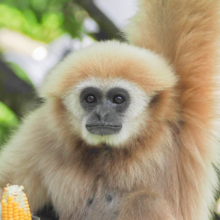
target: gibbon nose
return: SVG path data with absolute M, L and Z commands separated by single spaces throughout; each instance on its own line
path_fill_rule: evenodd
M 110 112 L 110 107 L 106 105 L 101 105 L 103 106 L 99 106 L 96 111 L 97 115 L 101 121 L 105 120 L 108 116 Z

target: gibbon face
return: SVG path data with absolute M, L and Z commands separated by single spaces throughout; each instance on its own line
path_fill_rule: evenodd
M 113 88 L 106 92 L 94 87 L 87 87 L 81 92 L 80 97 L 80 103 L 84 110 L 87 114 L 87 118 L 85 126 L 89 133 L 101 136 L 111 135 L 119 133 L 122 128 L 123 120 L 122 121 L 123 114 L 129 106 L 130 96 L 126 90 L 122 88 Z
M 127 81 L 118 78 L 110 79 L 91 78 L 89 77 L 79 84 L 73 87 L 73 89 L 64 97 L 64 103 L 67 109 L 72 113 L 74 121 L 72 123 L 76 130 L 80 128 L 80 135 L 88 144 L 93 145 L 106 144 L 112 146 L 119 146 L 132 136 L 134 137 L 140 132 L 138 132 L 145 124 L 144 118 L 147 119 L 147 105 L 151 99 L 151 95 L 146 95 L 143 91 L 133 84 Z M 143 115 L 143 117 L 139 116 Z
M 141 132 L 146 131 L 149 118 L 151 117 L 151 112 L 149 106 L 152 99 L 160 92 L 174 86 L 176 80 L 172 70 L 162 58 L 149 51 L 143 50 L 127 44 L 110 41 L 106 43 L 97 43 L 81 51 L 72 54 L 63 61 L 48 77 L 44 86 L 41 88 L 40 93 L 43 97 L 50 99 L 50 98 L 61 99 L 69 114 L 68 120 L 70 121 L 73 131 L 81 137 L 86 142 L 90 145 L 95 146 L 106 144 L 110 146 L 119 147 L 139 136 Z M 160 73 L 164 71 L 164 75 Z

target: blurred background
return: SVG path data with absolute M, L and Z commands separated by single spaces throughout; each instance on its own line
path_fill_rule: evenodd
M 6 142 L 11 132 L 16 129 L 23 115 L 27 114 L 27 112 L 36 108 L 41 101 L 36 95 L 36 90 L 42 83 L 47 73 L 70 52 L 88 46 L 96 41 L 112 39 L 118 39 L 123 41 L 120 32 L 126 24 L 128 19 L 134 14 L 136 9 L 135 4 L 136 0 L 40 0 L 1 0 L 0 3 L 0 147 Z
M 1 0 L 0 3 L 0 149 L 8 139 L 10 135 L 18 126 L 23 116 L 38 106 L 42 101 L 36 96 L 36 91 L 41 85 L 49 71 L 69 53 L 89 45 L 97 41 L 102 41 L 112 39 L 124 40 L 120 32 L 127 23 L 130 17 L 136 13 L 136 0 Z M 50 212 L 47 216 L 53 216 Z M 219 219 L 216 214 L 215 220 Z M 41 219 L 48 219 L 45 216 Z

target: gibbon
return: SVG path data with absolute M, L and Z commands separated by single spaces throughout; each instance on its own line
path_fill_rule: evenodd
M 55 68 L 39 91 L 39 95 L 45 99 L 45 104 L 25 118 L 22 125 L 2 151 L 0 157 L 0 187 L 4 187 L 7 183 L 24 185 L 32 211 L 36 211 L 47 203 L 52 203 L 61 220 L 209 220 L 214 206 L 214 194 L 217 187 L 217 172 L 219 156 L 218 129 L 218 78 L 220 27 L 220 0 L 140 0 L 139 11 L 124 31 L 129 43 L 122 43 L 115 41 L 99 42 L 77 52 L 71 54 Z

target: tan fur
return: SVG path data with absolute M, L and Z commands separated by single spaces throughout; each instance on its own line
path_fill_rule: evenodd
M 177 88 L 181 95 L 180 102 L 182 110 L 182 119 L 184 123 L 178 138 L 181 145 L 178 161 L 179 183 L 179 209 L 182 213 L 184 219 L 207 219 L 207 204 L 209 208 L 213 199 L 212 185 L 216 185 L 216 176 L 211 164 L 217 164 L 219 157 L 219 153 L 216 133 L 219 120 L 218 115 L 217 93 L 214 92 L 218 89 L 217 81 L 219 76 L 217 76 L 219 60 L 218 50 L 219 38 L 219 1 L 211 0 L 190 1 L 186 0 L 178 0 L 180 1 L 169 0 L 165 1 L 159 0 L 152 1 L 142 0 L 140 3 L 140 10 L 127 29 L 127 34 L 129 41 L 133 44 L 149 49 L 165 56 L 180 77 L 178 88 Z
M 129 220 L 133 219 L 160 220 L 208 220 L 213 209 L 214 196 L 217 180 L 217 175 L 213 166 L 218 167 L 219 152 L 218 145 L 218 119 L 217 110 L 218 104 L 216 99 L 218 62 L 219 18 L 219 0 L 141 0 L 139 12 L 132 20 L 126 31 L 128 39 L 133 46 L 112 41 L 99 43 L 69 56 L 49 75 L 44 86 L 40 89 L 40 95 L 46 99 L 45 104 L 26 118 L 19 130 L 5 147 L 0 156 L 0 188 L 8 183 L 24 185 L 30 202 L 31 208 L 35 211 L 47 203 L 52 202 L 61 220 Z M 138 121 L 138 134 L 132 135 L 118 146 L 89 145 L 87 140 L 82 138 L 80 125 L 82 124 L 83 111 L 81 112 L 80 105 L 72 106 L 71 97 L 91 78 L 103 83 L 103 88 L 108 87 L 113 79 L 119 82 L 123 80 L 130 83 L 144 93 L 146 97 L 150 97 L 151 101 L 145 104 L 146 108 L 134 117 L 130 114 L 134 123 Z M 113 196 L 113 202 L 106 203 L 108 194 Z M 87 201 L 92 201 L 89 207 Z M 138 118 L 142 119 L 139 123 Z

